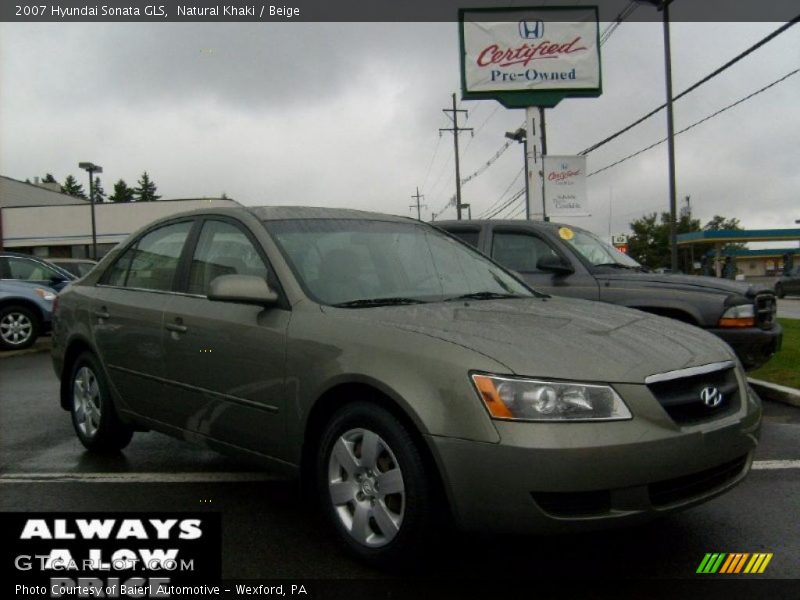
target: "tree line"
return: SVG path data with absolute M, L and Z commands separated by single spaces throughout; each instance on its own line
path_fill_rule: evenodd
M 650 268 L 668 267 L 670 262 L 669 231 L 670 216 L 668 212 L 664 212 L 659 216 L 656 212 L 633 221 L 629 224 L 633 234 L 628 237 L 628 254 L 641 264 Z M 738 219 L 716 215 L 704 225 L 697 219 L 692 218 L 691 214 L 684 213 L 680 215 L 676 223 L 676 229 L 678 234 L 688 233 L 700 231 L 743 230 Z M 682 271 L 689 273 L 693 270 L 691 249 L 685 249 L 682 258 Z M 722 248 L 723 254 L 735 248 L 743 248 L 746 244 L 736 243 L 725 243 Z M 708 250 L 706 245 L 700 252 Z
M 92 187 L 95 203 L 110 202 L 140 202 L 157 201 L 162 197 L 156 193 L 158 188 L 145 170 L 137 182 L 137 187 L 130 187 L 123 179 L 119 179 L 114 185 L 113 193 L 108 197 L 99 177 L 95 177 Z M 89 196 L 83 187 L 73 175 L 69 174 L 61 185 L 50 172 L 43 177 L 42 183 L 55 183 L 60 185 L 61 193 L 78 198 L 89 200 Z M 25 181 L 30 184 L 30 179 Z

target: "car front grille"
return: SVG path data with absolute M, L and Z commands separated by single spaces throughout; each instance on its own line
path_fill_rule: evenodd
M 650 484 L 648 488 L 652 505 L 657 507 L 665 506 L 699 497 L 722 487 L 739 476 L 745 467 L 747 460 L 747 455 L 715 467 L 692 474 Z
M 763 329 L 769 329 L 773 327 L 775 322 L 777 307 L 775 296 L 770 292 L 765 292 L 757 295 L 755 301 L 756 321 L 757 325 Z
M 659 381 L 657 375 L 654 380 L 646 384 L 648 388 L 671 418 L 679 425 L 691 425 L 718 419 L 738 411 L 741 402 L 739 386 L 734 367 L 731 363 L 724 363 L 719 370 L 694 374 L 691 369 L 686 370 L 687 376 L 681 376 L 679 371 L 672 377 Z M 704 402 L 703 395 L 704 390 L 715 390 L 723 397 L 716 406 L 710 406 Z

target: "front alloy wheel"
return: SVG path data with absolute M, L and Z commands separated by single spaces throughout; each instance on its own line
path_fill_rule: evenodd
M 330 456 L 328 468 L 328 487 L 335 512 L 344 528 L 357 543 L 370 548 L 378 548 L 386 545 L 394 539 L 401 527 L 404 513 L 405 491 L 403 476 L 396 457 L 387 443 L 376 433 L 367 429 L 359 428 L 349 430 L 339 437 Z
M 342 407 L 333 415 L 323 431 L 318 450 L 316 466 L 317 488 L 321 507 L 340 540 L 350 551 L 364 561 L 383 567 L 403 569 L 419 561 L 421 554 L 432 549 L 444 522 L 435 475 L 424 459 L 421 447 L 410 427 L 384 408 L 369 402 L 353 402 Z

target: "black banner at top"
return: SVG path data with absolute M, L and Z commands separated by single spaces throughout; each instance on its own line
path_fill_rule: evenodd
M 599 6 L 600 22 L 612 22 L 631 4 L 630 0 L 518 0 L 283 0 L 274 4 L 257 0 L 231 0 L 216 2 L 212 0 L 122 0 L 93 2 L 89 0 L 18 0 L 0 3 L 0 21 L 15 22 L 296 22 L 437 22 L 458 21 L 458 8 L 493 8 L 559 6 Z M 669 20 L 680 22 L 785 22 L 796 18 L 800 12 L 800 5 L 794 0 L 640 0 L 637 10 L 625 17 L 625 21 L 661 21 L 659 5 L 669 1 Z

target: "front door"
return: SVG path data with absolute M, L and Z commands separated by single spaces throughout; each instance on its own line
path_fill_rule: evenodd
M 165 312 L 165 336 L 166 368 L 175 425 L 204 438 L 213 438 L 231 445 L 278 458 L 285 456 L 284 405 L 286 337 L 291 311 L 277 306 L 266 308 L 244 304 L 213 302 L 206 298 L 210 282 L 217 276 L 232 274 L 254 275 L 265 278 L 274 289 L 276 284 L 269 273 L 268 265 L 255 240 L 242 225 L 235 221 L 209 219 L 204 222 L 189 265 L 183 294 L 172 297 Z

